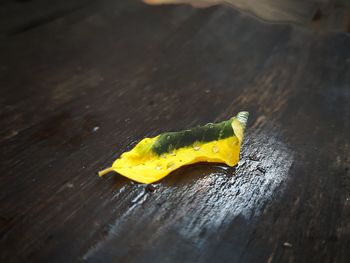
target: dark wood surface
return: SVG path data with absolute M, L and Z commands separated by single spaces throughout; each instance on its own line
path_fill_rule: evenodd
M 150 7 L 135 1 L 82 1 L 54 6 L 40 1 L 44 16 L 33 18 L 34 1 L 18 1 L 15 8 L 9 8 L 8 1 L 1 1 L 4 10 L 15 10 L 19 16 L 2 16 L 0 47 L 0 143 L 1 147 L 0 216 L 0 262 L 314 262 L 350 262 L 350 35 L 344 32 L 317 31 L 299 26 L 266 24 L 227 7 L 219 7 L 197 10 L 184 6 Z M 149 186 L 134 183 L 116 174 L 98 179 L 96 172 L 112 163 L 122 152 L 131 148 L 141 138 L 206 123 L 227 119 L 241 110 L 248 110 L 251 114 L 239 164 L 235 170 L 221 165 L 197 164 L 178 170 L 157 184 Z

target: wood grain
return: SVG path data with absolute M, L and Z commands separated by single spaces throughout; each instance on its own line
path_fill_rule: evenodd
M 348 262 L 350 258 L 350 143 L 350 35 L 344 32 L 318 31 L 298 26 L 267 24 L 223 6 L 198 10 L 185 6 L 149 7 L 135 1 L 101 1 L 67 13 L 56 19 L 16 34 L 3 35 L 0 45 L 1 66 L 0 71 L 0 121 L 2 128 L 0 132 L 0 181 L 0 258 L 2 262 L 319 262 Z M 166 131 L 174 131 L 205 123 L 224 120 L 242 110 L 249 110 L 251 115 L 239 165 L 234 169 L 217 164 L 198 164 L 178 170 L 160 182 L 151 186 L 136 184 L 116 175 L 98 179 L 96 172 L 109 164 L 124 151 L 130 149 L 139 139 Z

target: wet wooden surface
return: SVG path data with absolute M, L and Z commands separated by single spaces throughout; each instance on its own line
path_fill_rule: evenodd
M 25 8 L 37 1 L 18 1 L 15 8 L 24 20 L 2 16 L 0 47 L 0 143 L 1 147 L 0 216 L 0 262 L 318 262 L 350 262 L 350 248 L 350 35 L 342 32 L 316 31 L 301 27 L 266 24 L 226 7 L 197 10 L 185 6 L 149 7 L 134 1 L 76 1 L 68 6 L 46 6 L 45 19 L 33 19 Z M 199 164 L 180 169 L 156 185 L 148 186 L 133 183 L 117 175 L 98 178 L 95 172 L 107 166 L 124 151 L 131 148 L 139 139 L 165 131 L 182 129 L 199 124 L 227 119 L 241 110 L 249 110 L 251 115 L 239 165 L 236 170 L 220 165 Z M 8 8 L 7 1 L 1 1 L 2 7 Z

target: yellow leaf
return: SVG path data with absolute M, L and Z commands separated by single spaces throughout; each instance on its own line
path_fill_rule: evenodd
M 236 166 L 239 160 L 240 149 L 248 116 L 248 112 L 239 112 L 236 116 L 224 122 L 196 127 L 185 131 L 164 133 L 153 138 L 146 138 L 140 141 L 131 151 L 123 153 L 120 158 L 115 161 L 111 167 L 99 172 L 99 177 L 111 171 L 114 171 L 132 180 L 142 183 L 152 183 L 158 181 L 166 176 L 171 172 L 183 166 L 199 162 L 207 162 L 224 163 L 230 166 Z

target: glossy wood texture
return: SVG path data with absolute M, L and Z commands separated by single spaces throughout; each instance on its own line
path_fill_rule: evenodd
M 299 26 L 267 24 L 227 7 L 216 7 L 198 10 L 185 6 L 150 7 L 135 1 L 101 1 L 84 3 L 77 1 L 76 9 L 30 27 L 20 23 L 3 29 L 0 44 L 0 117 L 1 171 L 0 192 L 1 262 L 307 262 L 350 262 L 350 256 L 350 103 L 350 35 L 345 32 L 317 31 Z M 239 165 L 234 170 L 221 165 L 201 164 L 186 167 L 173 173 L 159 183 L 150 186 L 137 184 L 114 174 L 98 179 L 96 172 L 107 166 L 124 151 L 129 149 L 140 139 L 166 131 L 175 131 L 210 122 L 225 120 L 243 109 L 251 112 Z

